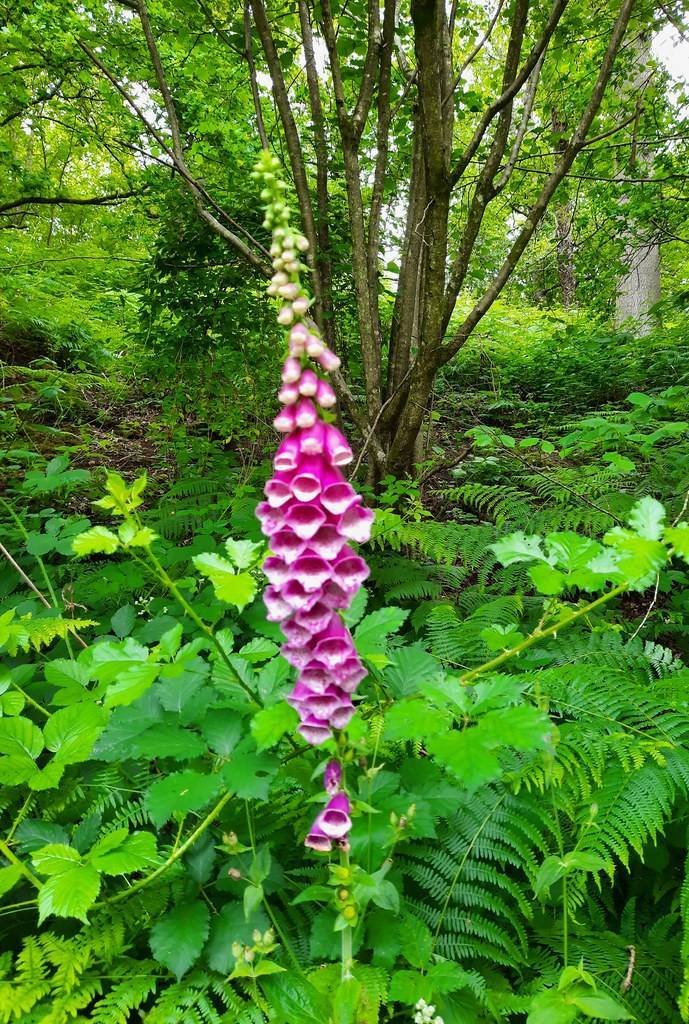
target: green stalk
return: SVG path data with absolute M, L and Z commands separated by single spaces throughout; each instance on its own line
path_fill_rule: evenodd
M 342 982 L 350 981 L 353 977 L 352 969 L 353 959 L 353 928 L 349 925 L 342 930 L 341 937 L 341 950 L 342 972 L 341 978 Z M 349 868 L 350 864 L 348 851 L 341 849 L 340 860 L 342 867 Z
M 628 585 L 624 584 L 618 586 L 594 601 L 588 604 L 548 627 L 544 629 L 538 628 L 513 648 L 508 649 L 489 661 L 461 675 L 459 681 L 461 685 L 469 685 L 475 678 L 500 666 L 541 640 L 556 633 L 567 626 L 626 591 Z
M 202 835 L 233 796 L 232 792 L 226 792 L 214 806 L 209 813 L 181 846 L 178 846 L 162 865 L 161 865 L 150 874 L 139 880 L 130 887 L 111 897 L 107 897 L 95 904 L 94 907 L 100 907 L 106 905 L 118 903 L 146 887 L 167 871 L 198 839 Z
M 37 877 L 14 853 L 4 840 L 0 839 L 0 851 L 11 864 L 18 868 L 27 880 L 36 888 L 40 890 L 43 885 Z

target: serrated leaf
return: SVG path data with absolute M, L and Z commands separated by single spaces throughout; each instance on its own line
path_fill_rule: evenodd
M 88 924 L 87 911 L 95 901 L 100 890 L 101 879 L 99 874 L 91 865 L 76 864 L 66 870 L 52 876 L 43 885 L 38 893 L 39 925 L 50 915 L 62 917 L 74 917 Z
M 277 758 L 269 754 L 247 751 L 237 747 L 233 753 L 232 760 L 222 768 L 222 776 L 231 790 L 242 799 L 249 799 L 266 800 L 269 792 L 272 781 L 278 771 L 279 763 Z
M 82 704 L 64 708 L 52 714 L 44 727 L 44 737 L 47 748 L 54 752 L 57 759 L 64 764 L 72 764 L 87 760 L 99 735 L 103 731 L 108 717 L 103 709 L 93 704 L 81 703 Z
M 689 523 L 685 522 L 681 522 L 675 527 L 666 527 L 664 534 L 665 541 L 673 547 L 675 553 L 684 559 L 689 561 Z
M 536 535 L 527 535 L 522 531 L 517 531 L 488 546 L 494 553 L 497 559 L 502 565 L 507 566 L 517 562 L 534 560 L 547 561 L 541 547 L 541 538 Z
M 256 581 L 249 573 L 243 572 L 236 573 L 231 563 L 217 554 L 209 553 L 203 553 L 193 557 L 192 561 L 197 570 L 210 580 L 213 585 L 215 594 L 218 599 L 236 607 L 242 609 L 253 600 L 257 587 Z
M 231 538 L 225 542 L 225 546 L 228 556 L 231 561 L 237 568 L 242 569 L 248 568 L 256 562 L 260 553 L 265 546 L 263 542 L 255 543 L 245 539 L 241 540 L 235 540 Z
M 19 717 L 0 719 L 0 754 L 26 756 L 35 760 L 44 748 L 44 743 L 41 731 L 36 725 L 27 718 Z
M 110 621 L 113 631 L 118 637 L 123 638 L 130 634 L 136 622 L 137 618 L 136 609 L 131 604 L 127 604 L 118 609 L 112 616 Z
M 93 846 L 88 855 L 88 861 L 99 871 L 109 875 L 116 875 L 139 871 L 157 861 L 156 839 L 152 833 L 144 831 L 130 833 L 126 827 L 115 830 L 102 838 Z
M 540 563 L 528 569 L 528 574 L 537 590 L 544 595 L 550 596 L 560 594 L 564 588 L 566 580 L 564 574 L 546 563 Z
M 357 627 L 354 636 L 354 641 L 358 651 L 363 656 L 368 656 L 385 651 L 387 637 L 399 630 L 409 615 L 409 611 L 394 607 L 382 608 L 364 617 Z
M 636 503 L 633 507 L 628 518 L 629 525 L 642 537 L 651 541 L 659 541 L 663 532 L 663 526 L 666 514 L 663 505 L 658 501 L 650 496 L 646 496 Z
M 37 872 L 46 875 L 53 875 L 62 873 L 81 861 L 81 856 L 76 848 L 63 844 L 49 844 L 34 852 L 32 856 L 32 862 Z
M 113 554 L 120 546 L 120 541 L 116 534 L 104 526 L 95 526 L 74 538 L 72 542 L 72 549 L 75 555 L 82 557 L 94 554 Z
M 145 795 L 144 806 L 151 819 L 156 825 L 160 826 L 176 813 L 187 813 L 191 811 L 198 811 L 205 807 L 218 792 L 222 782 L 218 775 L 207 775 L 191 770 L 174 773 L 154 783 Z
M 208 936 L 209 928 L 209 910 L 205 902 L 194 900 L 182 904 L 175 907 L 154 924 L 150 936 L 150 945 L 154 958 L 170 970 L 179 980 L 198 959 Z
M 299 718 L 295 710 L 284 700 L 276 704 L 261 710 L 254 715 L 251 721 L 250 728 L 259 752 L 273 746 L 279 742 L 285 734 L 293 732 L 298 724 Z

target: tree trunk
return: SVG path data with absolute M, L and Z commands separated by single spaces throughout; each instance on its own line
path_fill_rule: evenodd
M 616 291 L 615 324 L 620 326 L 631 321 L 639 335 L 647 335 L 654 328 L 654 319 L 649 310 L 661 299 L 660 266 L 660 248 L 650 232 L 641 226 L 630 222 L 626 233 L 627 237 L 622 260 L 625 270 L 618 282 Z M 651 58 L 650 35 L 642 32 L 633 41 L 635 72 L 622 91 L 637 95 L 634 134 L 635 140 L 643 107 L 643 94 L 649 83 L 652 72 L 649 63 Z M 634 141 L 627 169 L 648 174 L 652 164 L 652 156 L 646 147 L 638 147 Z M 625 197 L 622 201 L 625 205 L 629 199 Z

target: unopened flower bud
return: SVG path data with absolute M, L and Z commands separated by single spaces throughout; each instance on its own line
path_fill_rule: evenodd
M 329 349 L 325 348 L 323 352 L 318 356 L 318 360 L 322 368 L 327 372 L 331 372 L 337 370 L 341 364 L 339 357 Z
M 305 315 L 307 312 L 309 307 L 309 303 L 307 298 L 303 296 L 298 296 L 293 303 L 293 308 L 296 315 L 301 316 Z
M 350 905 L 344 908 L 342 912 L 344 918 L 349 921 L 353 921 L 356 917 L 356 908 Z
M 291 261 L 295 259 L 296 255 L 292 248 L 285 248 L 282 252 L 282 258 L 286 261 Z
M 255 943 L 260 943 L 262 940 L 262 934 L 259 929 L 255 929 L 252 934 L 252 938 Z
M 281 271 L 274 274 L 271 280 L 272 284 L 279 288 L 289 283 L 289 279 L 287 274 Z
M 284 384 L 289 384 L 296 383 L 300 379 L 302 371 L 301 362 L 297 359 L 293 357 L 289 357 L 285 362 L 283 366 L 281 377 Z
M 309 247 L 309 243 L 307 239 L 303 236 L 298 236 L 295 241 L 296 241 L 296 248 L 301 252 L 306 252 Z
M 245 962 L 250 963 L 255 959 L 255 954 L 253 950 L 247 947 L 244 952 L 243 959 L 244 957 Z
M 243 951 L 243 947 L 241 943 L 236 941 L 232 943 L 231 951 L 233 956 L 237 959 L 241 956 Z
M 284 405 L 292 405 L 298 400 L 300 393 L 299 389 L 296 385 L 290 384 L 282 387 L 278 393 L 278 400 Z
M 275 934 L 272 928 L 270 928 L 263 934 L 263 941 L 264 945 L 270 945 L 274 943 L 275 939 Z
M 407 826 L 408 822 L 408 819 L 404 815 L 400 817 L 399 822 L 399 828 L 400 830 L 404 830 Z
M 391 825 L 393 826 L 397 826 L 399 820 L 397 814 L 393 811 L 390 812 L 389 820 Z
M 342 902 L 346 901 L 349 897 L 349 889 L 343 888 L 338 891 L 338 897 Z
M 289 260 L 284 263 L 284 267 L 286 271 L 292 274 L 297 274 L 300 269 L 300 263 L 296 260 Z
M 299 288 L 297 284 L 292 282 L 279 286 L 278 291 L 279 295 L 284 298 L 291 301 L 297 299 L 299 292 Z
M 294 313 L 291 305 L 284 305 L 280 310 L 277 317 L 277 321 L 283 326 L 288 326 L 294 321 Z

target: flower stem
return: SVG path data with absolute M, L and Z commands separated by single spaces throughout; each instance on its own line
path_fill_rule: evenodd
M 353 978 L 352 970 L 353 956 L 353 928 L 349 925 L 342 930 L 341 937 L 342 981 L 345 982 Z M 340 857 L 341 866 L 349 869 L 349 852 L 342 849 Z

